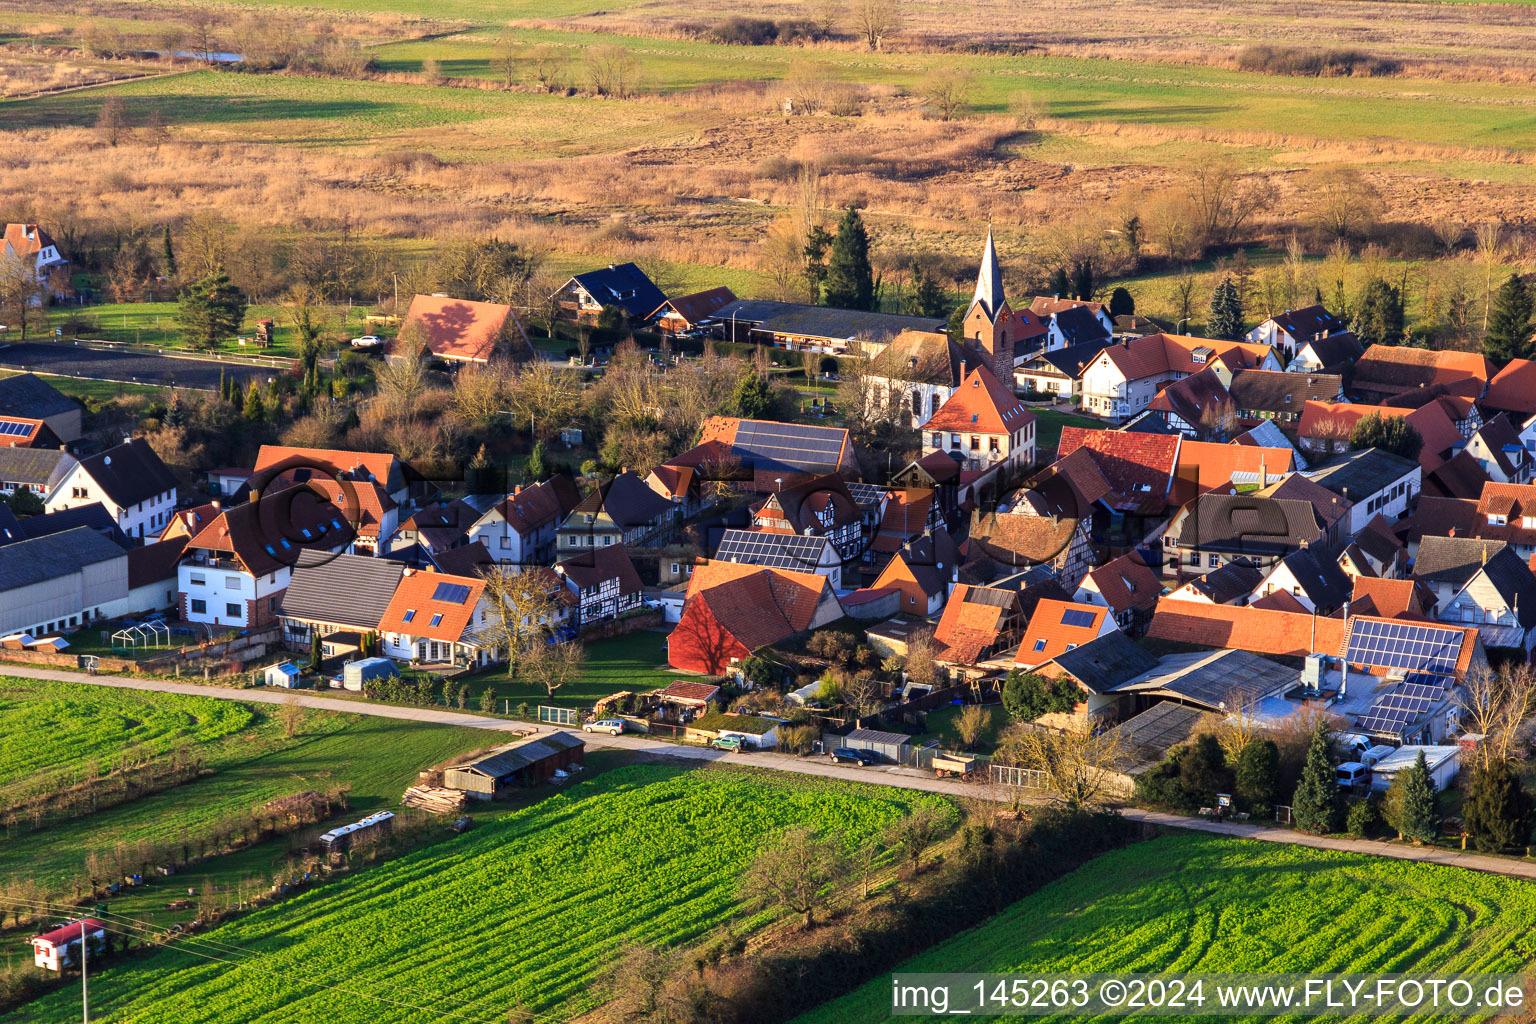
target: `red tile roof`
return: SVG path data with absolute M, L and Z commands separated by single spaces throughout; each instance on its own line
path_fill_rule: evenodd
M 1112 610 L 1119 612 L 1131 609 L 1149 611 L 1155 606 L 1163 588 L 1160 578 L 1136 553 L 1132 552 L 1116 558 L 1087 573 Z
M 1345 636 L 1345 620 L 1257 608 L 1252 606 L 1210 605 L 1196 602 L 1162 599 L 1147 630 L 1147 637 L 1207 647 L 1242 649 L 1261 654 L 1300 656 L 1316 652 L 1340 654 Z
M 1208 368 L 1218 360 L 1232 371 L 1262 368 L 1266 359 L 1273 351 L 1271 346 L 1218 339 L 1200 338 L 1162 333 L 1124 341 L 1106 348 L 1098 358 L 1111 361 L 1127 379 L 1134 380 L 1170 373 L 1195 374 Z M 1197 350 L 1209 350 L 1204 359 L 1196 361 Z
M 1295 450 L 1289 447 L 1281 448 L 1186 440 L 1181 441 L 1178 449 L 1176 467 L 1175 503 L 1181 504 L 1208 490 L 1228 488 L 1236 474 L 1243 474 L 1253 479 L 1241 481 L 1257 483 L 1262 471 L 1271 481 L 1295 470 Z
M 1035 421 L 1037 415 L 1030 410 L 984 366 L 978 366 L 967 373 L 960 385 L 936 413 L 923 424 L 923 429 L 992 434 L 1010 434 Z
M 557 563 L 556 569 L 582 588 L 597 587 L 609 580 L 618 579 L 620 595 L 629 595 L 643 590 L 643 583 L 625 546 L 620 543 L 581 552 Z
M 389 487 L 392 473 L 398 472 L 399 462 L 394 454 L 293 447 L 274 445 L 261 445 L 253 473 L 286 470 L 297 467 L 314 467 L 328 473 L 339 475 L 362 476 L 361 470 L 374 480 Z
M 1087 308 L 1096 315 L 1104 308 L 1104 303 L 1069 298 L 1041 296 L 1034 296 L 1027 310 L 1037 317 L 1046 317 L 1065 310 L 1078 307 Z
M 473 617 L 486 585 L 484 578 L 469 576 L 457 576 L 439 572 L 406 570 L 380 622 L 379 629 L 384 632 L 400 633 L 442 642 L 456 642 L 462 639 L 472 624 Z M 439 600 L 435 596 L 441 584 L 459 585 L 469 589 L 463 601 Z M 434 625 L 433 620 L 440 616 L 440 620 Z
M 716 312 L 722 307 L 736 300 L 736 296 L 728 287 L 719 286 L 679 297 L 669 298 L 651 314 L 651 317 L 659 317 L 669 312 L 673 312 L 691 326 Z
M 1110 610 L 1101 606 L 1048 599 L 1043 599 L 1036 606 L 1031 616 L 1018 650 L 1016 664 L 1027 667 L 1041 664 L 1065 652 L 1071 647 L 1081 646 L 1098 637 Z M 1084 617 L 1087 621 L 1082 625 L 1072 625 L 1062 621 L 1067 617 Z M 1080 616 L 1071 616 L 1075 611 Z
M 1372 344 L 1354 365 L 1352 386 L 1372 391 L 1406 391 L 1414 388 L 1436 384 L 1448 384 L 1471 377 L 1486 385 L 1495 374 L 1491 363 L 1481 353 L 1450 350 L 1432 350 L 1401 346 Z
M 1062 429 L 1057 458 L 1064 459 L 1080 448 L 1087 448 L 1114 492 L 1111 503 L 1123 510 L 1159 511 L 1166 505 L 1176 466 L 1181 439 L 1175 435 L 1158 435 L 1067 426 Z
M 742 563 L 712 561 L 697 565 L 689 581 L 687 595 L 689 599 L 702 592 L 728 585 L 743 579 L 761 577 L 767 601 L 757 607 L 779 614 L 797 632 L 808 628 L 823 595 L 830 587 L 827 577 L 821 575 Z
M 511 307 L 506 305 L 433 295 L 416 295 L 412 300 L 401 327 L 402 334 L 413 329 L 420 332 L 422 342 L 427 350 L 437 357 L 462 361 L 487 362 L 496 351 L 509 318 L 513 315 Z
M 0 424 L 10 424 L 10 428 L 5 432 L 0 432 L 0 447 L 27 447 L 31 446 L 45 426 L 44 420 L 12 416 L 0 416 Z
M 193 535 L 186 545 L 188 549 L 206 551 L 218 556 L 231 555 L 253 576 L 267 575 L 299 563 L 301 550 L 331 551 L 350 543 L 356 534 L 343 511 L 331 503 L 323 488 L 311 484 L 288 487 L 267 493 L 259 500 L 222 510 Z
M 982 657 L 984 651 L 998 643 L 1000 629 L 1015 597 L 1004 591 L 958 584 L 946 603 L 934 636 L 941 660 L 964 665 L 975 665 Z
M 1253 608 L 1303 614 L 1308 614 L 1308 609 L 1295 597 L 1290 592 L 1283 590 L 1277 590 L 1252 602 L 1247 606 Z
M 4 243 L 9 246 L 20 256 L 32 255 L 40 252 L 42 248 L 56 244 L 46 231 L 40 228 L 36 224 L 8 223 L 5 228 Z
M 1307 438 L 1347 440 L 1357 421 L 1375 412 L 1385 418 L 1404 417 L 1422 437 L 1423 445 L 1419 459 L 1424 470 L 1429 473 L 1443 463 L 1449 449 L 1464 442 L 1461 434 L 1440 404 L 1434 402 L 1413 410 L 1385 406 L 1345 403 L 1327 403 L 1307 401 L 1298 430 L 1299 435 Z
M 1536 362 L 1524 359 L 1514 359 L 1492 378 L 1481 400 L 1484 406 L 1492 409 L 1505 411 L 1528 417 L 1536 413 Z
M 1354 579 L 1352 594 L 1348 610 L 1351 615 L 1370 615 L 1392 618 L 1402 617 L 1406 612 L 1421 617 L 1426 610 L 1420 583 L 1411 579 L 1391 579 L 1360 576 Z
M 378 538 L 383 519 L 386 513 L 397 508 L 396 504 L 380 484 L 372 481 L 348 481 L 345 486 L 332 478 L 321 476 L 314 478 L 311 483 L 325 492 L 331 501 L 345 513 L 349 521 L 353 523 L 359 536 Z
M 1175 415 L 1192 427 L 1199 428 L 1203 424 L 1215 425 L 1227 417 L 1236 415 L 1236 407 L 1227 389 L 1213 371 L 1202 370 L 1167 385 L 1154 396 L 1147 408 L 1155 411 Z
M 547 525 L 561 522 L 580 501 L 581 496 L 574 482 L 568 476 L 558 476 L 536 484 L 519 488 L 498 506 L 499 513 L 513 530 L 523 535 Z

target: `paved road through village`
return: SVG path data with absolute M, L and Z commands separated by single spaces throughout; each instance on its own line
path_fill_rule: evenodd
M 295 700 L 305 707 L 419 722 L 512 733 L 534 728 L 554 732 L 552 727 L 446 709 L 404 707 L 328 697 L 305 692 L 237 688 L 6 665 L 0 665 L 0 675 L 4 675 L 273 704 Z M 583 736 L 589 747 L 630 750 L 657 757 L 756 766 L 810 775 L 875 783 L 960 797 L 1000 800 L 1013 798 L 1014 792 L 1003 787 L 970 784 L 950 779 L 939 779 L 913 768 L 865 768 L 833 764 L 823 759 L 768 753 L 736 753 L 668 743 L 641 736 L 592 733 Z M 1440 864 L 1536 880 L 1536 862 L 1437 849 L 1305 834 L 1295 830 L 1238 822 L 1221 822 L 1136 808 L 1122 808 L 1119 812 L 1127 818 L 1165 826 L 1197 830 L 1253 840 L 1284 843 L 1419 862 Z

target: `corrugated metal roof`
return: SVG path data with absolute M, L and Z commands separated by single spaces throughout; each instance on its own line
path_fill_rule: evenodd
M 474 771 L 492 778 L 500 778 L 569 749 L 584 745 L 584 741 L 570 733 L 556 731 L 547 735 L 527 738 L 500 748 L 477 760 L 449 767 L 447 771 Z
M 370 630 L 377 629 L 402 577 L 405 566 L 399 562 L 366 556 L 342 554 L 321 565 L 295 568 L 288 588 L 282 599 L 279 615 L 291 618 L 353 626 Z

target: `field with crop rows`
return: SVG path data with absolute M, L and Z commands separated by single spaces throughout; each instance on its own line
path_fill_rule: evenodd
M 901 965 L 899 972 L 1376 972 L 1387 973 L 1510 972 L 1524 970 L 1536 953 L 1536 885 L 1510 878 L 1360 855 L 1199 835 L 1179 835 L 1140 844 L 1101 857 L 1016 904 L 982 926 L 956 936 Z M 890 1019 L 890 984 L 883 978 L 797 1019 L 795 1024 L 872 1024 Z
M 256 716 L 248 705 L 216 699 L 62 684 L 36 680 L 0 677 L 0 788 L 33 773 L 96 761 L 104 771 L 110 768 L 115 757 L 130 746 L 150 756 L 166 753 L 178 746 L 208 743 L 234 734 L 251 724 Z
M 93 1010 L 99 1019 L 177 1024 L 411 1024 L 428 1019 L 502 1021 L 519 1000 L 531 1010 L 576 1013 L 594 1001 L 591 985 L 625 942 L 685 943 L 740 914 L 735 886 L 741 870 L 772 836 L 795 822 L 839 833 L 851 842 L 867 837 L 914 805 L 943 799 L 913 792 L 725 768 L 686 769 L 649 765 L 614 770 L 454 840 L 254 913 L 209 933 L 207 938 L 258 952 L 250 967 L 234 969 L 174 949 L 92 978 Z M 70 1000 L 60 995 L 34 1004 L 7 1022 L 65 1019 Z M 432 1007 L 433 1013 L 354 995 L 365 992 L 419 1007 Z

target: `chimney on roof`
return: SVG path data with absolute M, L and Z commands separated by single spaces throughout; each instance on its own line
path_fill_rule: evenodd
M 1448 529 L 1447 536 L 1452 537 L 1456 537 L 1456 528 L 1457 527 L 1453 526 Z

